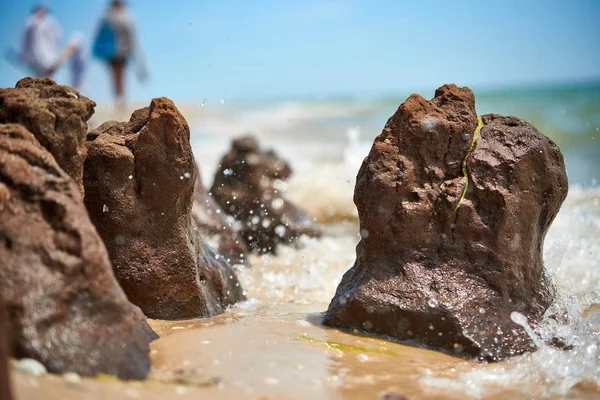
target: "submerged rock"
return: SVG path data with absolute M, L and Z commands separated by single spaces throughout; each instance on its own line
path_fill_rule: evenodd
M 94 113 L 95 103 L 70 87 L 59 85 L 49 78 L 38 79 L 30 78 L 24 78 L 19 81 L 14 89 L 0 89 L 0 123 L 19 123 L 28 129 L 36 138 L 41 145 L 52 154 L 58 164 L 76 183 L 83 195 L 83 168 L 86 155 L 85 139 L 88 128 L 87 122 Z
M 88 135 L 88 156 L 86 161 L 84 179 L 86 195 L 85 202 L 92 220 L 106 245 L 118 280 L 131 302 L 139 306 L 148 317 L 162 319 L 175 319 L 211 316 L 223 312 L 226 307 L 243 299 L 242 289 L 231 266 L 204 243 L 192 218 L 192 207 L 196 170 L 190 143 L 190 133 L 188 125 L 173 103 L 167 98 L 153 99 L 149 107 L 134 111 L 129 122 L 106 122 Z
M 537 324 L 554 298 L 553 288 L 543 266 L 542 250 L 545 234 L 566 196 L 568 187 L 563 158 L 557 146 L 529 124 L 514 117 L 484 115 L 480 126 L 475 112 L 474 97 L 470 89 L 447 85 L 436 90 L 434 99 L 428 101 L 418 95 L 411 95 L 388 121 L 383 131 L 376 139 L 358 174 L 354 198 L 359 213 L 361 240 L 358 245 L 356 263 L 344 276 L 324 318 L 324 324 L 345 329 L 354 329 L 468 357 L 492 361 L 533 349 L 532 341 L 522 328 L 511 320 L 511 313 L 517 312 L 527 317 L 530 324 Z
M 237 264 L 248 265 L 247 258 L 248 248 L 239 233 L 239 223 L 231 216 L 225 213 L 221 207 L 206 190 L 202 182 L 198 168 L 196 168 L 196 179 L 194 187 L 194 199 L 192 213 L 194 220 L 203 236 L 215 237 L 218 241 L 218 251 L 222 255 L 232 264 Z
M 22 125 L 3 123 L 0 127 L 0 261 L 0 293 L 4 300 L 11 327 L 11 352 L 18 358 L 31 358 L 40 362 L 51 372 L 60 373 L 69 371 L 88 376 L 100 373 L 116 375 L 124 379 L 144 379 L 150 368 L 148 336 L 150 329 L 146 322 L 140 320 L 136 310 L 128 301 L 114 277 L 105 247 L 89 219 L 76 186 L 71 179 L 57 164 L 54 159 Z
M 275 252 L 277 244 L 292 242 L 301 235 L 319 236 L 320 232 L 311 216 L 283 198 L 282 189 L 292 172 L 290 166 L 271 150 L 267 151 L 261 150 L 256 140 L 250 136 L 234 139 L 231 149 L 222 159 L 211 189 L 213 196 L 223 209 L 242 224 L 240 232 L 250 249 L 260 253 Z

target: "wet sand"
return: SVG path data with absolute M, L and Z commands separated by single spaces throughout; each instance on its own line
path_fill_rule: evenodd
M 319 315 L 306 312 L 308 307 L 283 307 L 279 315 L 268 309 L 255 310 L 250 313 L 235 311 L 210 319 L 173 322 L 153 321 L 152 325 L 161 336 L 152 346 L 154 369 L 148 381 L 124 383 L 105 378 L 99 379 L 83 378 L 80 383 L 69 382 L 64 377 L 49 375 L 37 378 L 14 373 L 14 387 L 17 399 L 185 399 L 199 398 L 222 399 L 244 398 L 255 399 L 378 399 L 385 391 L 402 395 L 409 399 L 463 399 L 471 397 L 461 392 L 453 392 L 448 388 L 433 388 L 421 384 L 419 377 L 430 374 L 451 377 L 473 367 L 473 363 L 431 351 L 414 348 L 376 339 L 357 336 L 318 327 Z M 517 391 L 511 392 L 501 389 L 494 395 L 484 398 L 511 399 L 539 398 L 533 390 L 528 396 Z M 594 388 L 581 387 L 581 390 L 573 390 L 567 398 L 598 398 Z
M 309 267 L 318 259 L 324 262 L 320 268 L 330 269 L 329 262 L 348 263 L 353 257 L 352 252 L 347 260 L 338 256 L 354 243 L 350 237 L 335 250 L 324 238 L 325 245 L 315 248 L 309 242 L 306 249 L 284 249 L 278 257 L 253 257 L 254 268 L 240 271 L 240 276 L 247 289 L 250 300 L 221 315 L 212 318 L 180 321 L 149 321 L 161 338 L 151 344 L 153 371 L 146 382 L 120 382 L 110 377 L 84 378 L 78 383 L 58 375 L 32 377 L 13 372 L 14 388 L 17 399 L 202 399 L 379 399 L 385 393 L 391 392 L 409 399 L 461 399 L 470 398 L 513 399 L 542 398 L 543 382 L 531 381 L 526 395 L 519 387 L 513 391 L 489 381 L 484 397 L 453 388 L 422 383 L 429 376 L 453 378 L 474 368 L 494 368 L 432 351 L 402 345 L 384 340 L 346 333 L 320 326 L 320 313 L 326 309 L 328 299 L 335 286 L 328 288 L 329 276 L 312 277 L 313 285 L 307 285 L 302 276 L 317 272 Z M 594 386 L 578 385 L 566 398 L 588 399 L 597 398 L 600 394 Z M 338 233 L 353 229 L 351 224 L 338 228 Z

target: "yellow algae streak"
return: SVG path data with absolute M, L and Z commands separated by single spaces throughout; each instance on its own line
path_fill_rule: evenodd
M 381 354 L 393 356 L 399 356 L 396 352 L 383 348 L 372 348 L 347 344 L 339 342 L 331 341 L 325 341 L 317 339 L 313 337 L 307 336 L 298 336 L 298 340 L 303 340 L 313 344 L 318 344 L 324 346 L 328 348 L 338 349 L 344 352 L 358 352 L 368 354 Z
M 480 135 L 480 131 L 484 124 L 481 116 L 477 116 L 478 125 L 477 126 L 472 139 L 470 147 L 462 163 L 462 171 L 465 178 L 465 183 L 460 199 L 452 213 L 453 215 L 457 211 L 465 197 L 466 193 L 468 189 L 469 179 L 467 169 L 467 159 L 474 149 L 477 141 Z

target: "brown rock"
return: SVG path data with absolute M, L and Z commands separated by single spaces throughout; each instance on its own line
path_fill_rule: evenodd
M 135 307 L 129 303 L 114 277 L 105 247 L 90 221 L 76 186 L 67 174 L 61 170 L 50 153 L 39 144 L 33 135 L 19 124 L 2 124 L 0 128 L 0 261 L 0 293 L 6 303 L 11 329 L 11 346 L 14 356 L 33 358 L 41 362 L 53 373 L 74 372 L 82 375 L 111 374 L 126 379 L 141 379 L 147 376 L 150 367 L 148 334 L 151 330 L 144 320 L 141 324 Z
M 250 136 L 234 139 L 231 149 L 222 159 L 211 189 L 214 198 L 227 213 L 243 224 L 240 232 L 250 249 L 260 253 L 275 252 L 277 244 L 292 242 L 301 235 L 319 236 L 320 232 L 311 216 L 283 198 L 281 191 L 276 187 L 291 176 L 291 167 L 271 150 L 265 151 L 261 150 L 256 140 Z
M 12 399 L 10 383 L 10 378 L 8 368 L 8 359 L 9 355 L 8 340 L 8 333 L 7 318 L 5 308 L 0 291 L 0 400 L 8 400 Z
M 497 360 L 532 349 L 532 342 L 520 326 L 511 321 L 511 312 L 520 312 L 535 326 L 553 299 L 553 288 L 543 268 L 542 249 L 545 234 L 566 196 L 568 187 L 562 154 L 554 143 L 530 125 L 514 117 L 485 115 L 479 137 L 470 151 L 478 123 L 475 111 L 473 94 L 469 89 L 447 84 L 436 91 L 435 98 L 430 101 L 412 94 L 388 121 L 383 131 L 376 139 L 358 174 L 354 198 L 359 214 L 362 239 L 358 245 L 356 263 L 344 276 L 324 318 L 325 325 L 383 335 L 408 343 L 484 360 Z M 466 196 L 460 201 L 466 179 L 461 170 L 464 158 L 468 181 Z
M 214 237 L 218 242 L 218 252 L 222 255 L 232 264 L 248 265 L 247 257 L 248 249 L 244 241 L 239 233 L 239 223 L 231 216 L 225 213 L 220 206 L 206 190 L 201 180 L 200 174 L 196 166 L 196 179 L 194 187 L 194 198 L 192 214 L 200 232 L 205 237 Z
M 25 78 L 19 81 L 14 89 L 0 89 L 0 123 L 18 123 L 26 127 L 30 132 L 34 134 L 39 143 L 51 153 L 60 167 L 74 180 L 83 195 L 83 168 L 86 155 L 85 137 L 88 129 L 87 122 L 94 113 L 95 103 L 70 87 L 58 85 L 52 80 L 48 78 L 39 79 Z
M 191 215 L 196 173 L 194 160 L 189 141 L 190 133 L 187 122 L 168 98 L 153 99 L 150 106 L 134 112 L 128 122 L 106 122 L 88 135 L 88 157 L 86 161 L 84 179 L 86 193 L 85 202 L 91 217 L 106 245 L 118 280 L 131 302 L 139 306 L 146 315 L 152 318 L 175 319 L 210 316 L 223 312 L 226 307 L 242 299 L 242 289 L 230 265 L 203 242 Z

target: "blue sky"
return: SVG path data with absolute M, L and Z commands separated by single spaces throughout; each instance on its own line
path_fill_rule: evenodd
M 128 82 L 131 99 L 144 101 L 150 97 L 164 95 L 180 100 L 193 101 L 241 98 L 245 99 L 298 96 L 320 96 L 429 89 L 449 82 L 481 88 L 526 83 L 600 79 L 600 0 L 456 0 L 452 1 L 346 0 L 130 0 L 130 7 L 136 18 L 142 48 L 146 55 L 151 80 L 144 86 L 131 77 Z M 84 32 L 91 42 L 107 0 L 45 0 L 62 26 L 65 36 L 76 30 Z M 31 0 L 5 0 L 0 3 L 0 48 L 2 55 L 6 46 L 19 46 L 23 24 L 32 6 L 39 2 Z M 110 100 L 108 75 L 103 66 L 95 60 L 88 72 L 86 94 L 100 102 Z M 12 86 L 25 73 L 0 58 L 0 87 Z M 62 70 L 55 79 L 68 83 L 66 72 Z

